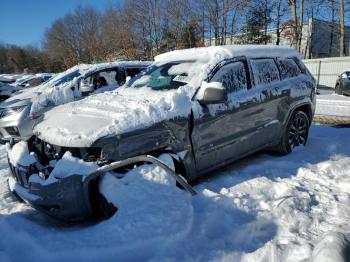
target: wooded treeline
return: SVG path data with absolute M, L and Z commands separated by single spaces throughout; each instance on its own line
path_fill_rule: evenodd
M 79 63 L 91 63 L 111 61 L 118 59 L 137 60 L 151 60 L 155 55 L 175 49 L 195 47 L 206 45 L 222 45 L 238 35 L 238 42 L 244 44 L 248 43 L 265 44 L 271 40 L 267 32 L 269 28 L 275 28 L 277 37 L 275 43 L 279 46 L 281 35 L 287 27 L 293 29 L 288 31 L 292 40 L 292 46 L 300 50 L 302 31 L 302 24 L 310 18 L 315 18 L 330 21 L 334 27 L 338 26 L 340 41 L 344 42 L 344 15 L 347 11 L 348 1 L 340 0 L 126 0 L 121 4 L 109 6 L 102 12 L 91 6 L 78 6 L 73 13 L 69 13 L 53 22 L 46 31 L 43 42 L 40 48 L 0 44 L 0 73 L 21 72 L 26 68 L 34 72 L 55 72 L 63 70 Z M 344 54 L 343 45 L 340 51 L 340 55 Z

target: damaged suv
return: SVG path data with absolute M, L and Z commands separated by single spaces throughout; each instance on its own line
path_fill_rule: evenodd
M 99 184 L 106 172 L 111 172 L 121 180 L 134 165 L 150 162 L 159 166 L 175 179 L 177 184 L 194 195 L 190 182 L 207 173 L 262 149 L 274 149 L 286 155 L 296 147 L 306 144 L 310 125 L 315 111 L 315 81 L 300 60 L 297 52 L 293 49 L 271 46 L 222 46 L 173 51 L 156 57 L 154 64 L 128 82 L 127 86 L 107 94 L 100 94 L 55 108 L 45 114 L 43 120 L 34 127 L 34 136 L 27 142 L 21 142 L 8 147 L 9 162 L 12 175 L 9 180 L 10 189 L 35 207 L 57 218 L 70 221 L 101 215 L 108 217 L 117 210 L 99 191 Z M 173 164 L 168 166 L 158 157 L 165 154 L 171 157 Z

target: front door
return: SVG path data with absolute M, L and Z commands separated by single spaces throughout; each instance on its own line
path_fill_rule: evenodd
M 257 130 L 256 124 L 259 120 L 261 112 L 255 107 L 259 102 L 253 94 L 254 90 L 251 87 L 250 76 L 246 59 L 242 58 L 228 61 L 217 70 L 208 82 L 221 82 L 226 89 L 228 94 L 228 100 L 224 103 L 212 105 L 202 105 L 203 114 L 194 115 L 194 124 L 191 136 L 196 164 L 197 173 L 201 173 L 217 167 L 238 158 L 243 154 L 249 151 L 253 145 L 250 140 L 252 134 L 256 134 Z

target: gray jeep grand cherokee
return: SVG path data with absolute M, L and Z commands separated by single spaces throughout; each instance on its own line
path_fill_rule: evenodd
M 113 172 L 120 179 L 136 164 L 148 162 L 158 165 L 176 180 L 179 185 L 194 195 L 190 182 L 212 170 L 219 168 L 259 150 L 269 148 L 277 150 L 283 154 L 288 154 L 296 147 L 306 144 L 309 128 L 315 111 L 315 81 L 300 60 L 297 52 L 292 49 L 272 46 L 222 46 L 174 51 L 156 57 L 154 64 L 131 80 L 126 87 L 110 93 L 95 95 L 83 100 L 57 107 L 46 113 L 41 122 L 34 127 L 34 136 L 27 142 L 20 142 L 8 148 L 9 162 L 12 175 L 9 180 L 10 189 L 35 207 L 55 217 L 68 221 L 84 219 L 95 216 L 111 216 L 117 209 L 99 193 L 99 183 L 106 172 Z M 157 159 L 162 153 L 172 156 L 174 164 L 170 167 Z

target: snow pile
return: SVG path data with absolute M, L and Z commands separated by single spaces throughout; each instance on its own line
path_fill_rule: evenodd
M 82 160 L 72 156 L 72 155 L 68 150 L 59 161 L 51 161 L 50 165 L 54 166 L 54 168 L 50 174 L 45 180 L 38 176 L 38 174 L 34 174 L 29 177 L 29 182 L 42 184 L 43 185 L 47 185 L 56 182 L 65 177 L 76 175 L 88 175 L 95 171 L 99 167 L 96 163 L 92 162 L 85 162 Z
M 87 175 L 95 171 L 98 167 L 97 163 L 91 162 L 85 162 L 82 160 L 75 157 L 73 157 L 71 153 L 67 151 L 60 160 L 57 161 L 53 170 L 50 175 L 56 178 L 63 178 L 72 175 L 76 174 L 81 175 Z
M 89 146 L 99 138 L 109 135 L 115 135 L 150 126 L 161 121 L 178 117 L 187 117 L 192 107 L 190 87 L 184 86 L 176 90 L 160 91 L 154 91 L 148 88 L 125 88 L 121 91 L 115 92 L 109 92 L 89 97 L 79 101 L 55 108 L 46 113 L 42 122 L 37 124 L 33 132 L 38 134 L 40 138 L 55 145 L 84 147 Z
M 349 129 L 338 129 L 321 126 L 313 126 L 310 131 L 308 145 L 287 156 L 282 157 L 266 154 L 259 154 L 243 160 L 200 181 L 194 188 L 199 194 L 193 198 L 186 192 L 174 187 L 174 180 L 158 168 L 151 165 L 143 165 L 131 171 L 121 180 L 109 174 L 102 180 L 101 189 L 110 201 L 120 208 L 110 220 L 94 225 L 66 227 L 29 207 L 11 199 L 6 185 L 7 169 L 4 146 L 0 155 L 0 230 L 6 237 L 0 239 L 0 261 L 15 261 L 24 259 L 28 261 L 73 261 L 78 259 L 88 261 L 107 261 L 117 258 L 122 261 L 244 261 L 248 262 L 267 261 L 347 261 L 350 218 L 350 148 L 344 145 L 350 144 Z
M 12 165 L 17 166 L 22 166 L 27 167 L 36 162 L 34 155 L 30 154 L 28 149 L 27 142 L 21 141 L 17 143 L 16 143 L 10 151 L 9 147 L 9 145 L 7 149 L 9 161 Z
M 350 243 L 344 234 L 336 232 L 332 232 L 325 235 L 321 240 L 315 247 L 312 254 L 312 259 L 311 257 L 310 262 L 332 262 L 330 261 L 339 262 L 346 262 L 350 260 Z

